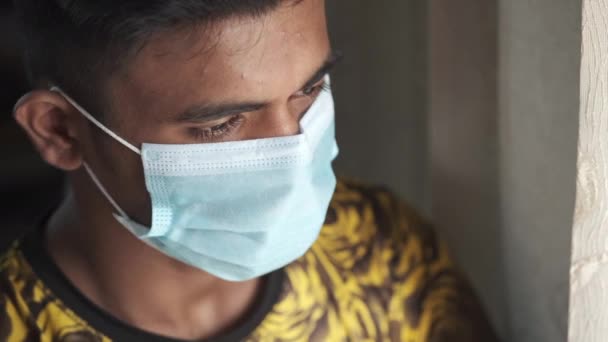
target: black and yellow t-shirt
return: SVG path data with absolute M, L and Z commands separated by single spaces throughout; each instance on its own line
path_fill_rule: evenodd
M 495 339 L 474 295 L 450 259 L 445 247 L 431 228 L 411 209 L 397 200 L 388 191 L 345 182 L 339 182 L 324 226 L 317 241 L 305 255 L 285 268 L 267 275 L 256 308 L 240 326 L 229 333 L 208 341 L 402 341 L 406 342 L 447 341 L 489 342 Z M 127 341 L 179 341 L 145 332 L 119 321 L 90 302 L 62 275 L 45 250 L 41 232 L 34 232 L 14 245 L 0 260 L 0 341 L 18 342 L 25 341 Z

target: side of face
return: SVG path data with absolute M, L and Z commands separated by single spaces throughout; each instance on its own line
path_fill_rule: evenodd
M 326 25 L 324 0 L 304 0 L 295 5 L 285 5 L 258 17 L 235 17 L 198 28 L 189 28 L 158 34 L 152 38 L 123 71 L 111 76 L 107 85 L 112 113 L 104 113 L 104 123 L 114 132 L 137 147 L 145 143 L 176 144 L 207 143 L 292 135 L 299 133 L 299 121 L 323 87 L 323 74 L 313 77 L 332 56 Z M 15 118 L 27 132 L 45 160 L 58 168 L 82 174 L 81 165 L 85 160 L 114 198 L 132 218 L 145 224 L 150 224 L 150 202 L 145 186 L 140 156 L 100 132 L 58 94 L 46 91 L 36 91 L 27 95 L 16 105 Z

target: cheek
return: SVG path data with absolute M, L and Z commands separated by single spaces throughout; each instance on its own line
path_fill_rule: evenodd
M 147 224 L 150 216 L 150 202 L 147 190 L 145 186 L 145 178 L 140 155 L 132 151 L 110 137 L 106 136 L 102 136 L 94 137 L 94 148 L 88 159 L 95 173 L 103 185 L 120 207 L 132 217 L 142 223 Z
M 151 224 L 150 220 L 151 214 L 151 201 L 145 183 L 145 178 L 141 161 L 138 157 L 137 159 L 120 166 L 122 176 L 119 183 L 127 212 L 136 220 L 145 225 Z
M 305 112 L 312 104 L 316 98 L 305 96 L 303 97 L 295 98 L 289 102 L 288 106 L 290 114 L 293 118 L 299 122 L 302 116 Z

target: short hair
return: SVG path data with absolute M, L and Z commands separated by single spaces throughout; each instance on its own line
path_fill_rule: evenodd
M 276 8 L 283 0 L 14 0 L 17 15 L 22 25 L 24 53 L 24 63 L 30 85 L 35 88 L 47 88 L 53 85 L 57 85 L 98 117 L 111 109 L 107 101 L 104 85 L 109 76 L 121 67 L 128 65 L 129 60 L 142 48 L 153 34 L 178 28 L 218 21 L 236 16 L 259 16 Z

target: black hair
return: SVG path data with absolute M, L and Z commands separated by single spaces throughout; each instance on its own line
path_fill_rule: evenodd
M 47 88 L 52 85 L 58 85 L 97 117 L 110 110 L 104 91 L 104 82 L 117 68 L 125 66 L 129 60 L 147 41 L 153 34 L 168 30 L 213 22 L 235 16 L 259 16 L 277 7 L 283 0 L 14 0 L 16 11 L 22 25 L 25 67 L 31 86 L 37 88 Z

